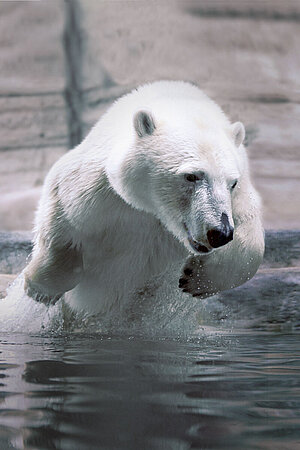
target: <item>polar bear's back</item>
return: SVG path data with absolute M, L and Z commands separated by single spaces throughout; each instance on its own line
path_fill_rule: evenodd
M 172 120 L 179 121 L 185 118 L 194 116 L 204 120 L 208 123 L 217 124 L 223 126 L 228 125 L 228 119 L 218 105 L 196 86 L 184 81 L 157 81 L 157 82 L 146 84 L 135 89 L 117 100 L 109 109 L 98 123 L 106 127 L 115 126 L 116 122 L 120 128 L 123 124 L 127 134 L 132 128 L 132 119 L 135 113 L 140 110 L 147 110 L 151 112 L 155 119 L 169 122 Z

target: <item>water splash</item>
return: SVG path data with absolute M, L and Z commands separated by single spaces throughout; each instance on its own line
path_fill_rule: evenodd
M 0 327 L 2 332 L 12 332 L 39 333 L 45 331 L 52 332 L 50 331 L 60 332 L 64 327 L 64 309 L 62 300 L 58 302 L 54 305 L 49 307 L 41 303 L 36 302 L 25 294 L 24 289 L 24 276 L 22 272 L 9 287 L 7 290 L 7 296 L 3 299 L 0 300 Z
M 63 298 L 49 306 L 31 299 L 24 291 L 24 275 L 21 273 L 7 290 L 7 296 L 0 301 L 0 328 L 2 332 L 32 333 L 36 334 L 53 333 L 57 334 L 65 332 L 82 333 L 132 333 L 147 336 L 161 335 L 168 336 L 181 336 L 195 333 L 199 328 L 199 318 L 202 308 L 200 301 L 171 288 L 172 284 L 168 278 L 160 281 L 158 286 L 146 289 L 131 297 L 122 311 L 115 309 L 100 315 L 89 315 L 82 311 L 74 313 Z
M 286 275 L 284 287 L 281 280 L 274 284 L 276 280 L 266 278 L 264 273 L 264 283 L 256 283 L 255 279 L 237 289 L 204 299 L 183 293 L 176 287 L 178 282 L 178 269 L 163 275 L 141 291 L 131 296 L 121 310 L 117 307 L 105 313 L 92 315 L 87 314 L 84 310 L 75 312 L 69 307 L 67 301 L 63 298 L 53 305 L 47 306 L 32 299 L 24 293 L 24 275 L 20 275 L 9 288 L 6 299 L 0 300 L 0 330 L 4 332 L 16 332 L 40 334 L 52 334 L 69 333 L 134 335 L 145 337 L 161 337 L 186 338 L 211 333 L 252 329 L 269 330 L 293 330 L 299 329 L 300 320 L 299 289 L 298 277 Z

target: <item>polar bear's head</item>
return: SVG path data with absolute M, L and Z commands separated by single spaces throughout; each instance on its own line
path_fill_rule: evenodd
M 228 122 L 223 126 L 212 126 L 187 114 L 177 118 L 170 112 L 164 117 L 156 118 L 155 113 L 145 110 L 139 110 L 134 115 L 132 122 L 133 138 L 121 161 L 110 180 L 118 194 L 133 207 L 155 215 L 186 247 L 189 251 L 195 254 L 207 253 L 228 243 L 233 239 L 234 227 L 234 208 L 235 198 L 238 197 L 244 171 L 247 167 L 246 153 L 242 145 L 245 134 L 244 126 L 239 122 L 232 125 Z

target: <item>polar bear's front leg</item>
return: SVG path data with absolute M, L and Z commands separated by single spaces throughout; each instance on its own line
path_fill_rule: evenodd
M 230 243 L 216 250 L 212 253 L 204 256 L 192 256 L 188 258 L 183 268 L 182 275 L 179 281 L 179 287 L 185 292 L 204 298 L 215 294 L 221 291 L 227 290 L 238 286 L 246 282 L 254 276 L 263 258 L 264 250 L 264 233 L 259 218 L 250 220 L 246 220 L 235 229 L 234 238 Z
M 50 246 L 49 248 L 43 246 L 34 252 L 32 260 L 24 270 L 25 280 L 25 292 L 31 297 L 46 304 L 55 303 L 65 292 L 74 288 L 80 281 L 82 270 L 82 257 L 80 251 L 68 244 L 64 246 L 58 247 Z

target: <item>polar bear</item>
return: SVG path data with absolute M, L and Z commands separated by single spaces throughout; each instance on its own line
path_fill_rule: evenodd
M 250 279 L 257 271 L 264 253 L 264 234 L 261 222 L 260 199 L 250 180 L 246 150 L 243 145 L 245 134 L 244 126 L 239 122 L 232 124 L 220 108 L 196 86 L 183 81 L 159 81 L 139 87 L 116 101 L 94 127 L 81 144 L 61 157 L 53 166 L 46 178 L 36 216 L 34 246 L 31 263 L 25 268 L 25 287 L 28 294 L 35 299 L 46 303 L 53 302 L 63 296 L 72 308 L 93 313 L 108 311 L 114 306 L 122 307 L 129 297 L 169 268 L 172 263 L 182 261 L 182 273 L 178 275 L 180 285 L 173 287 L 193 296 L 205 297 L 239 285 Z

